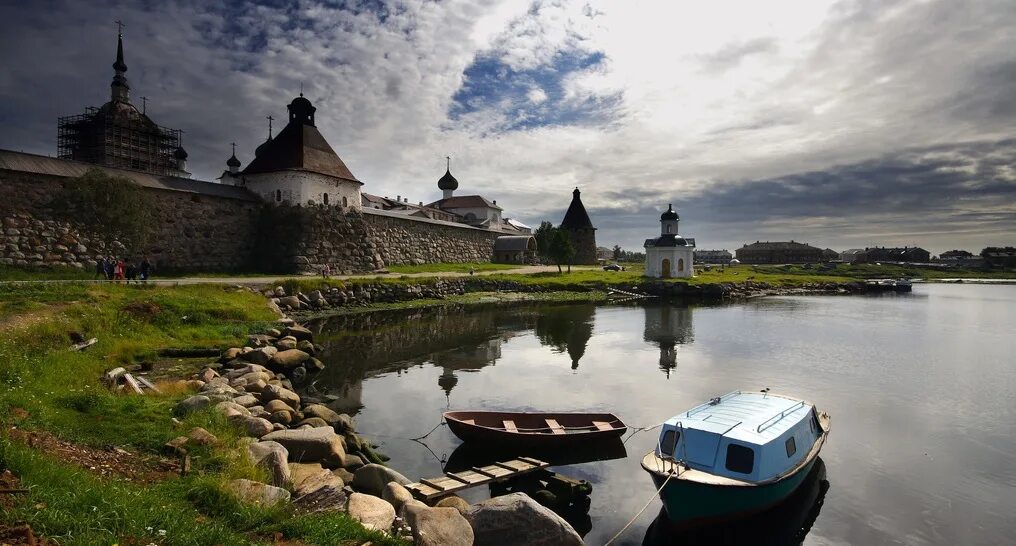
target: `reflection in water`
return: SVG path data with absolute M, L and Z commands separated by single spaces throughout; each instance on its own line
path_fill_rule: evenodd
M 599 442 L 585 446 L 581 449 L 551 450 L 535 448 L 526 448 L 520 451 L 499 447 L 485 447 L 467 443 L 460 444 L 449 457 L 444 467 L 444 472 L 456 472 L 507 460 L 513 457 L 521 455 L 535 458 L 550 463 L 552 467 L 620 459 L 627 456 L 627 452 L 620 438 L 613 438 L 609 441 Z
M 676 307 L 672 305 L 660 305 L 644 307 L 645 319 L 644 340 L 657 344 L 660 350 L 659 367 L 669 379 L 672 370 L 677 368 L 677 345 L 693 342 L 692 311 L 689 307 Z
M 750 544 L 762 546 L 778 546 L 801 545 L 818 516 L 829 488 L 824 462 L 820 457 L 811 472 L 792 495 L 776 506 L 758 514 L 727 521 L 684 529 L 675 529 L 662 509 L 647 531 L 643 542 L 643 546 L 669 546 L 706 544 L 719 546 L 724 545 Z
M 593 319 L 596 309 L 595 305 L 589 304 L 564 306 L 550 308 L 536 317 L 535 334 L 542 344 L 549 346 L 560 352 L 568 352 L 572 362 L 571 367 L 574 371 L 578 367 L 580 359 L 584 356 L 587 344 L 592 335 L 593 329 Z

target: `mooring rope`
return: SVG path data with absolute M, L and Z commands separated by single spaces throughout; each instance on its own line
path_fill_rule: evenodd
M 652 430 L 661 426 L 666 423 L 661 423 L 648 427 L 633 427 L 632 432 L 628 436 L 628 437 L 623 440 L 622 445 L 626 444 L 628 440 L 629 440 L 637 434 L 645 431 Z
M 659 488 L 636 515 L 620 530 L 609 540 L 603 546 L 609 546 L 625 532 L 644 512 L 652 502 L 654 498 L 660 494 L 669 481 L 675 474 L 672 470 Z

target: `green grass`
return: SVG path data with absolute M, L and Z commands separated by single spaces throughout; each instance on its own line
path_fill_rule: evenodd
M 0 287 L 0 320 L 5 321 L 0 350 L 0 431 L 15 425 L 21 429 L 47 431 L 79 445 L 101 448 L 112 445 L 152 455 L 168 440 L 200 425 L 222 439 L 222 447 L 191 450 L 195 476 L 145 486 L 98 476 L 0 435 L 0 467 L 12 470 L 32 493 L 13 497 L 14 509 L 0 513 L 0 522 L 27 521 L 37 532 L 66 544 L 110 544 L 119 540 L 179 544 L 240 544 L 269 541 L 270 533 L 280 531 L 293 538 L 311 538 L 320 543 L 333 543 L 348 539 L 373 540 L 376 545 L 394 543 L 342 516 L 318 516 L 305 522 L 283 509 L 273 510 L 242 507 L 219 491 L 224 480 L 238 477 L 263 478 L 262 472 L 232 455 L 239 444 L 237 432 L 212 411 L 192 413 L 180 426 L 172 422 L 171 408 L 185 394 L 130 396 L 111 393 L 99 382 L 103 370 L 152 358 L 161 347 L 224 347 L 237 344 L 248 332 L 266 329 L 275 320 L 260 294 L 213 285 L 171 287 L 62 283 L 39 285 L 12 285 Z M 100 340 L 84 352 L 68 351 L 70 331 Z M 166 530 L 166 537 L 156 536 L 158 528 Z
M 425 273 L 447 272 L 462 273 L 468 273 L 471 269 L 478 272 L 483 271 L 492 271 L 516 269 L 527 267 L 525 265 L 517 264 L 485 263 L 432 263 L 434 264 L 412 265 L 392 265 L 387 268 L 392 273 L 402 274 Z
M 94 263 L 89 267 L 82 269 L 71 267 L 46 267 L 12 266 L 0 265 L 0 281 L 56 280 L 90 280 L 95 278 L 94 267 Z

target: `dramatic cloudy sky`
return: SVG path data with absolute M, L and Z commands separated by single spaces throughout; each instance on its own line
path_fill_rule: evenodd
M 161 125 L 183 129 L 195 176 L 213 180 L 221 171 L 233 140 L 245 165 L 267 133 L 265 115 L 284 118 L 286 105 L 301 89 L 316 104 L 318 127 L 370 193 L 428 201 L 436 198 L 445 155 L 451 155 L 461 192 L 484 194 L 526 223 L 559 222 L 577 185 L 605 247 L 618 243 L 633 250 L 658 229 L 658 213 L 671 201 L 682 215 L 681 233 L 696 237 L 700 248 L 736 248 L 747 241 L 792 239 L 837 249 L 875 245 L 921 245 L 934 252 L 1016 242 L 1016 13 L 1011 0 L 705 1 L 510 1 L 506 0 L 245 2 L 0 0 L 0 147 L 55 155 L 56 118 L 107 101 L 115 47 L 115 19 L 123 20 L 132 97 L 149 97 L 148 113 Z

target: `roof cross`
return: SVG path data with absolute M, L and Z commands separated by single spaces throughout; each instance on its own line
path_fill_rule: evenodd
M 143 112 L 141 113 L 145 114 L 146 112 L 147 101 L 148 101 L 147 97 L 141 96 L 143 97 L 140 97 L 143 103 Z
M 115 21 L 115 25 L 116 23 L 118 27 L 118 35 L 122 35 L 122 31 L 125 26 L 125 24 L 119 19 Z
M 270 115 L 268 115 L 266 119 L 268 120 L 269 124 L 269 141 L 272 137 L 272 122 L 274 118 Z
M 232 155 L 235 156 L 235 146 L 236 146 L 235 142 L 233 142 L 231 143 L 232 149 Z
M 450 173 L 450 156 L 446 156 L 446 171 L 447 169 Z

